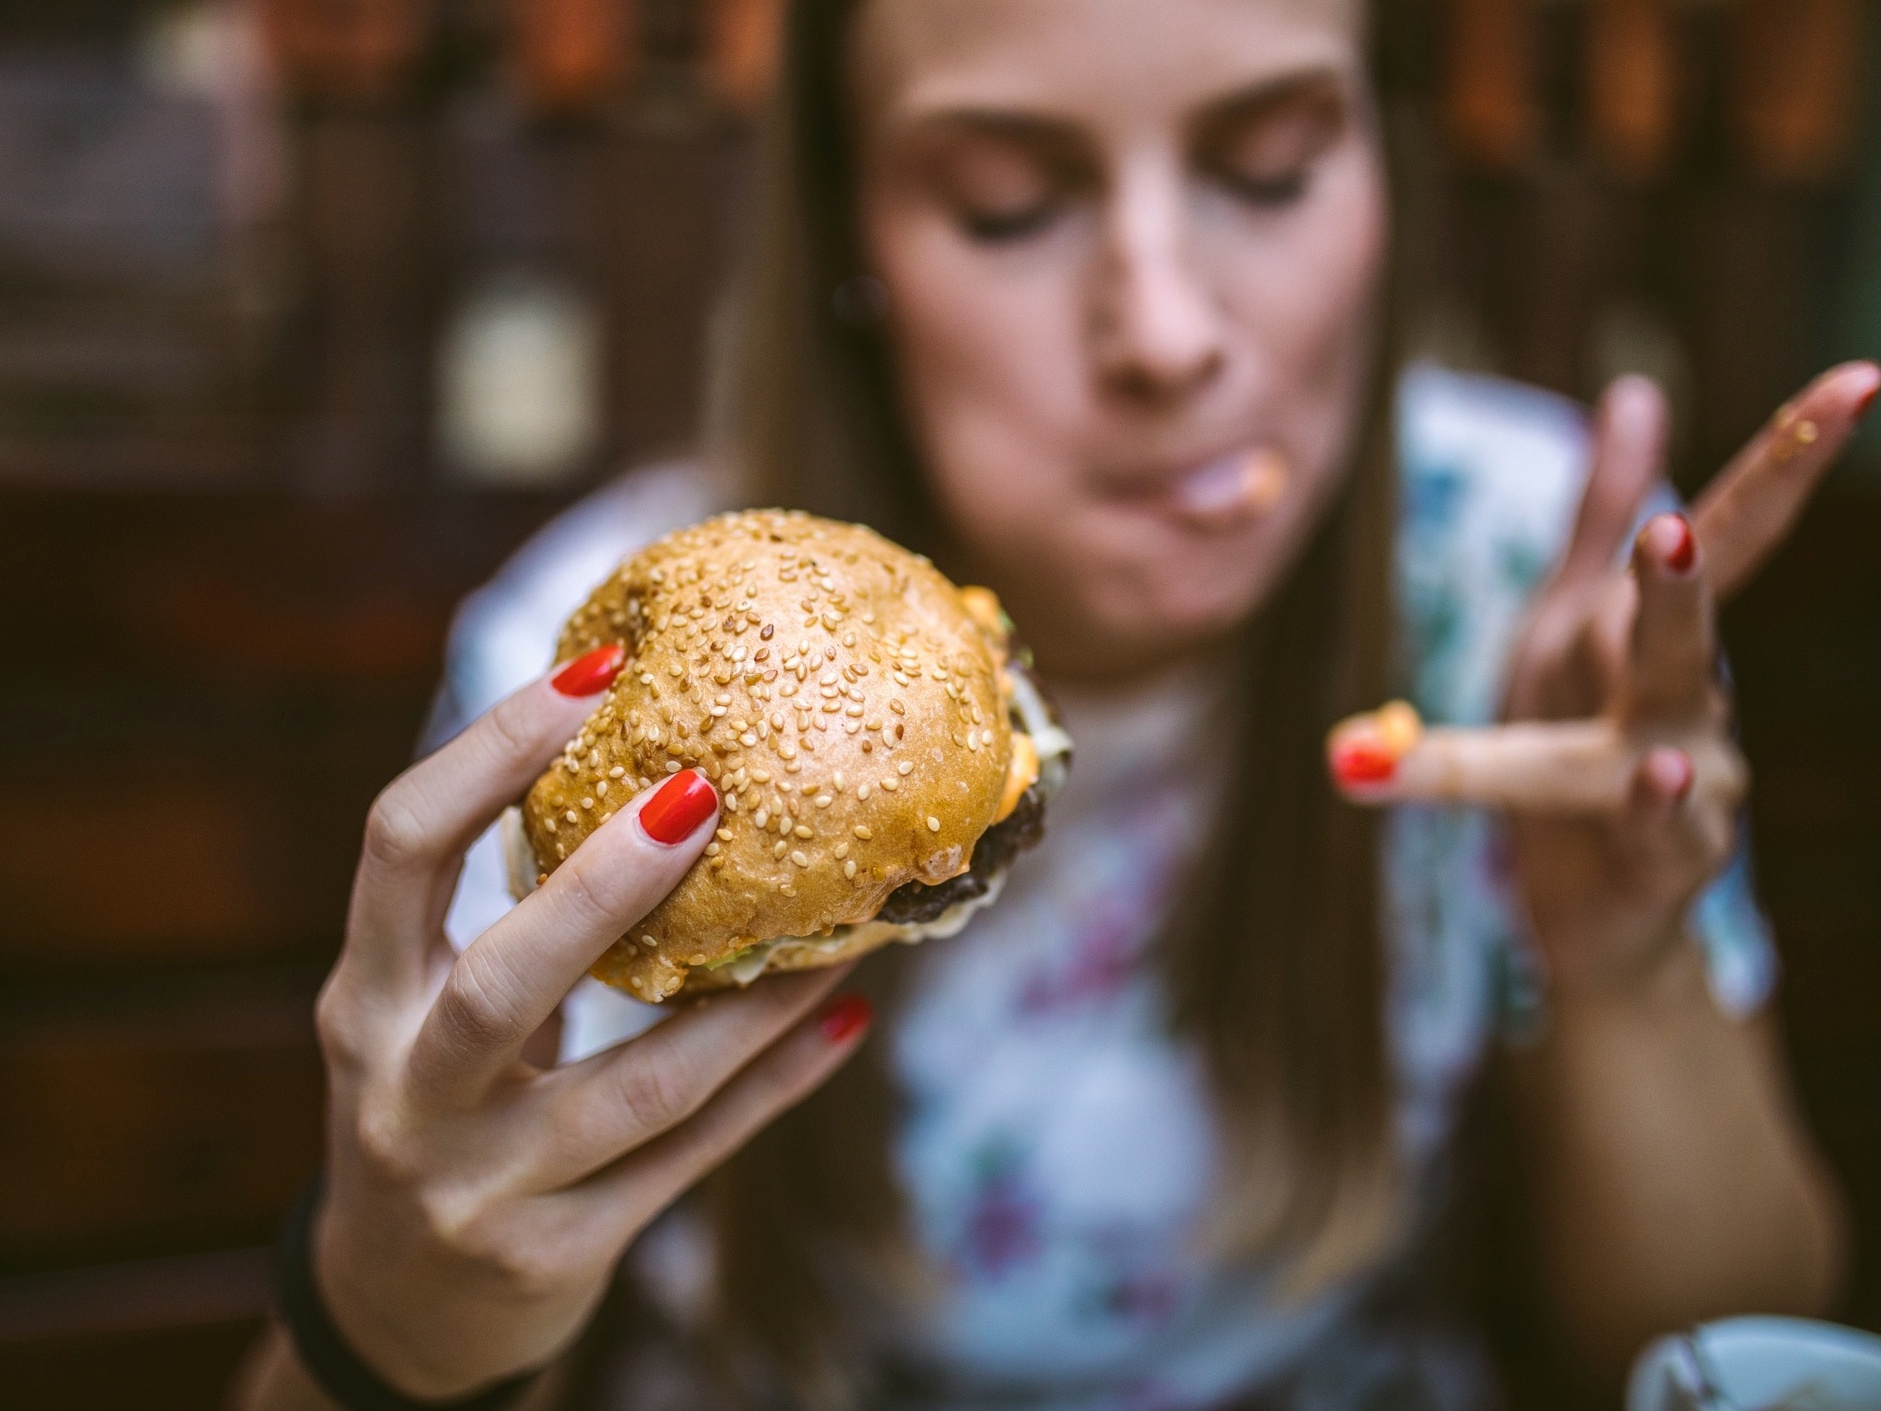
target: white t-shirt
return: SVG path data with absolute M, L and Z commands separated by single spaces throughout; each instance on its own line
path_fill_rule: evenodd
M 1285 1383 L 1287 1406 L 1358 1408 L 1388 1388 L 1418 1387 L 1419 1405 L 1464 1408 L 1483 1403 L 1487 1386 L 1469 1338 L 1375 1314 L 1368 1301 L 1387 1271 L 1376 1270 L 1303 1305 L 1278 1300 L 1263 1269 L 1214 1261 L 1195 1238 L 1218 1179 L 1214 1126 L 1199 1058 L 1167 1033 L 1159 976 L 1143 956 L 1214 816 L 1219 777 L 1186 742 L 1214 725 L 1222 694 L 1210 668 L 1192 664 L 1121 697 L 1058 693 L 1078 752 L 1070 783 L 1054 802 L 1045 842 L 1016 863 L 1004 897 L 959 936 L 917 951 L 907 1000 L 888 1042 L 904 1108 L 893 1151 L 916 1236 L 938 1278 L 939 1297 L 916 1308 L 883 1307 L 872 1288 L 867 1323 L 898 1390 L 888 1404 L 939 1411 L 1187 1411 Z M 1398 405 L 1402 508 L 1397 557 L 1403 689 L 1430 721 L 1460 724 L 1493 720 L 1510 651 L 1526 605 L 1566 543 L 1589 455 L 1579 409 L 1528 388 L 1421 367 L 1404 377 Z M 1437 1205 L 1461 1096 L 1495 1036 L 1538 1023 L 1539 975 L 1508 893 L 1495 821 L 1475 810 L 1397 809 L 1387 823 L 1384 868 L 1390 972 L 1386 1009 L 1400 1142 L 1426 1209 Z M 440 740 L 546 667 L 561 622 L 620 558 L 661 533 L 724 507 L 725 489 L 681 466 L 638 472 L 579 505 L 540 534 L 460 610 L 431 739 Z M 1741 859 L 1693 908 L 1720 1002 L 1737 1013 L 1761 1006 L 1774 982 L 1774 956 Z M 645 1027 L 657 1014 L 588 980 L 570 998 L 565 1051 L 586 1053 Z M 509 905 L 498 848 L 488 837 L 474 848 L 450 916 L 453 939 L 464 945 Z

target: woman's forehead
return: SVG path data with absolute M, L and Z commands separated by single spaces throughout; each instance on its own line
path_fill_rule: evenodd
M 903 122 L 952 111 L 1003 110 L 1071 117 L 1179 117 L 1195 106 L 1305 71 L 1355 68 L 1364 38 L 1364 0 L 864 0 L 851 52 L 851 79 L 861 111 L 869 120 Z

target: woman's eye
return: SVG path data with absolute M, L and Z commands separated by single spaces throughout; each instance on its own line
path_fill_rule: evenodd
M 1221 177 L 1225 185 L 1238 197 L 1250 205 L 1263 209 L 1279 209 L 1295 204 L 1304 197 L 1310 186 L 1310 173 L 1305 167 L 1277 175 L 1228 172 Z
M 974 241 L 990 244 L 1015 242 L 1041 232 L 1051 224 L 1058 214 L 1058 202 L 1043 202 L 1015 209 L 962 212 L 959 219 L 962 229 Z

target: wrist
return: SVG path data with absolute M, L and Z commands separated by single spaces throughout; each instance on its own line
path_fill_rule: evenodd
M 493 1377 L 470 1378 L 427 1368 L 402 1355 L 379 1334 L 392 1323 L 361 1302 L 343 1302 L 345 1325 L 335 1315 L 332 1289 L 347 1285 L 320 1268 L 328 1252 L 344 1247 L 332 1234 L 333 1223 L 326 1218 L 323 1181 L 315 1181 L 287 1217 L 275 1250 L 274 1297 L 278 1318 L 294 1346 L 299 1364 L 337 1406 L 349 1411 L 508 1411 L 536 1379 L 534 1372 L 496 1382 Z
M 1549 980 L 1549 1004 L 1556 1022 L 1572 1023 L 1594 1015 L 1651 1014 L 1711 1001 L 1703 951 L 1688 934 L 1681 918 L 1651 943 L 1620 959 L 1600 963 L 1556 967 Z
M 360 1248 L 371 1243 L 350 1237 L 330 1198 L 320 1201 L 310 1239 L 310 1278 L 338 1334 L 375 1375 L 402 1394 L 415 1399 L 443 1400 L 470 1390 L 472 1383 L 461 1373 L 422 1355 L 417 1349 L 430 1348 L 434 1355 L 455 1340 L 406 1327 L 416 1310 L 436 1306 L 436 1300 L 415 1297 L 394 1286 L 396 1261 L 385 1257 L 384 1245 L 375 1261 Z

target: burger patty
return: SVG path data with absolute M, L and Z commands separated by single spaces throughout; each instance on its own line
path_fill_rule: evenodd
M 932 887 L 917 881 L 906 883 L 891 894 L 876 919 L 894 925 L 919 925 L 935 920 L 956 905 L 982 897 L 1018 855 L 1034 846 L 1044 835 L 1044 800 L 1035 784 L 1022 795 L 1013 813 L 986 831 L 976 845 L 969 871 Z

